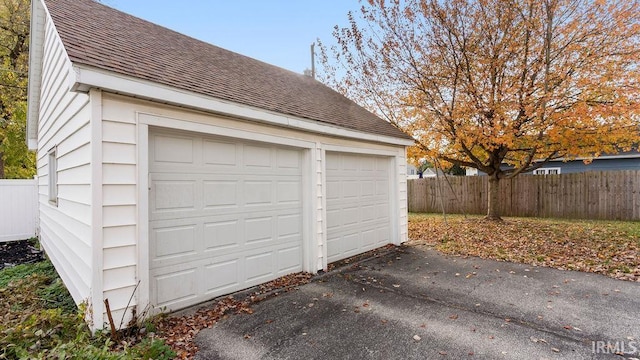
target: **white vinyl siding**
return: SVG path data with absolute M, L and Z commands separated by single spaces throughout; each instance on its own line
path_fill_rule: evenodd
M 108 100 L 103 99 L 102 126 L 102 207 L 103 265 L 103 297 L 109 299 L 113 318 L 122 319 L 127 305 L 130 309 L 137 305 L 137 298 L 133 295 L 139 278 L 137 274 L 137 195 L 137 156 L 136 119 L 134 110 L 124 114 Z M 125 315 L 125 322 L 129 321 L 131 313 Z M 105 313 L 102 318 L 107 318 Z
M 54 264 L 74 299 L 78 303 L 90 299 L 92 271 L 91 222 L 90 169 L 90 138 L 88 130 L 90 122 L 89 99 L 87 95 L 70 92 L 68 88 L 71 65 L 50 20 L 47 16 L 44 37 L 44 53 L 38 127 L 38 163 L 40 226 L 40 236 L 43 247 Z M 52 164 L 51 169 L 57 169 L 57 181 L 49 171 L 49 150 L 55 148 L 56 164 Z M 50 189 L 51 184 L 57 184 L 57 195 L 54 189 Z M 55 194 L 57 202 L 49 202 Z
M 398 197 L 396 202 L 397 207 L 396 211 L 399 217 L 397 227 L 393 230 L 393 220 L 392 223 L 392 233 L 399 233 L 399 238 L 392 238 L 392 242 L 397 245 L 408 241 L 408 195 L 407 186 L 406 163 L 406 151 L 403 147 L 398 149 L 396 149 L 395 164 L 396 169 L 394 169 L 397 173 L 397 186 L 396 193 Z M 389 200 L 393 201 L 393 195 Z M 392 167 L 394 163 L 392 160 Z

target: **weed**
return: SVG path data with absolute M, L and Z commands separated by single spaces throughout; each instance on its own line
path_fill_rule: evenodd
M 177 354 L 167 345 L 163 341 L 156 339 L 147 338 L 145 339 L 134 347 L 131 352 L 136 358 L 143 359 L 152 359 L 156 360 L 165 359 L 173 359 Z
M 21 265 L 11 268 L 0 270 L 0 359 L 24 359 L 28 358 L 43 359 L 155 359 L 172 359 L 175 355 L 163 341 L 156 338 L 146 339 L 137 344 L 125 347 L 119 351 L 114 351 L 114 343 L 107 336 L 100 332 L 92 336 L 84 319 L 85 306 L 77 307 L 49 261 L 45 261 L 38 263 Z

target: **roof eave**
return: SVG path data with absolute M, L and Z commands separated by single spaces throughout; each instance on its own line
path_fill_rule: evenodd
M 39 0 L 34 0 L 31 4 L 30 36 L 28 82 L 27 96 L 28 100 L 27 109 L 26 139 L 27 145 L 29 150 L 37 150 L 39 107 L 40 101 L 43 58 L 45 15 L 45 8 L 43 3 Z
M 73 91 L 87 92 L 92 88 L 97 88 L 121 94 L 168 104 L 181 106 L 269 124 L 282 127 L 293 128 L 299 130 L 320 133 L 328 135 L 402 146 L 410 146 L 414 144 L 413 140 L 363 132 L 284 114 L 273 112 L 258 108 L 219 99 L 153 82 L 79 64 L 73 64 L 71 87 Z

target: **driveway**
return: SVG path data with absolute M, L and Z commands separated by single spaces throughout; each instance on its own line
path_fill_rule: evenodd
M 432 250 L 414 247 L 404 247 L 350 267 L 332 271 L 295 290 L 254 305 L 255 312 L 250 315 L 234 315 L 199 333 L 196 340 L 200 349 L 196 359 L 608 359 L 640 359 L 640 283 L 625 282 L 598 275 L 471 258 L 449 257 Z M 623 357 L 614 352 L 626 352 Z

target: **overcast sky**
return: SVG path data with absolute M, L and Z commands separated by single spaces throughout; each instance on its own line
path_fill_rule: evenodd
M 358 0 L 189 0 L 185 1 L 165 0 L 102 0 L 104 4 L 141 18 L 232 51 L 236 52 L 300 73 L 310 67 L 310 46 L 318 37 L 327 44 L 334 39 L 331 34 L 335 25 L 344 26 L 348 24 L 347 16 L 348 10 L 357 11 L 360 7 Z

